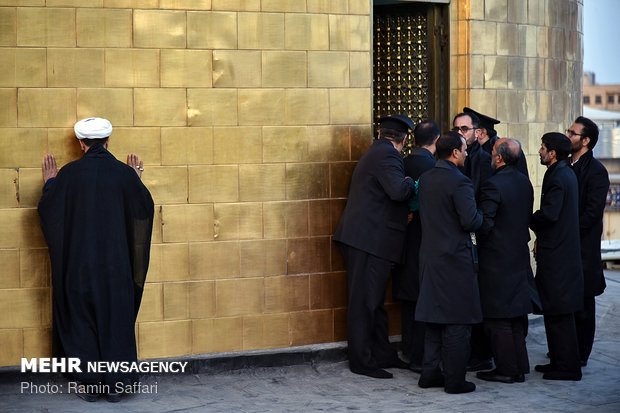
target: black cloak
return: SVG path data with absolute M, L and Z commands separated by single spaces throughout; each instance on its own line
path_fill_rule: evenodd
M 38 207 L 43 232 L 49 249 L 52 271 L 53 299 L 53 357 L 80 357 L 82 373 L 75 374 L 73 378 L 89 383 L 113 384 L 118 381 L 137 380 L 136 375 L 87 373 L 87 361 L 137 361 L 135 326 L 148 266 L 154 207 L 151 195 L 132 168 L 116 159 L 100 144 L 93 144 L 82 158 L 66 165 L 59 172 L 56 178 L 47 182 Z

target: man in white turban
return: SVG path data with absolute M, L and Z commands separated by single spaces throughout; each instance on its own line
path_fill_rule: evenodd
M 113 127 L 107 119 L 89 118 L 75 123 L 74 131 L 84 154 L 82 158 L 67 164 L 58 171 L 53 155 L 45 155 L 42 167 L 44 182 L 43 195 L 38 206 L 42 229 L 49 248 L 53 288 L 53 310 L 52 351 L 54 357 L 75 357 L 80 359 L 82 372 L 73 374 L 69 380 L 76 380 L 77 395 L 87 401 L 96 401 L 102 394 L 112 403 L 120 400 L 117 383 L 131 384 L 139 378 L 133 374 L 88 372 L 87 362 L 137 362 L 135 325 L 148 266 L 154 207 L 151 195 L 140 179 L 144 166 L 135 154 L 128 155 L 127 164 L 118 161 L 107 149 Z

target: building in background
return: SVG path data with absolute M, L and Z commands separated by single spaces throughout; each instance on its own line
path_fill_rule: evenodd
M 591 108 L 620 112 L 620 84 L 611 84 L 597 85 L 595 79 L 595 73 L 591 72 L 584 73 L 583 94 L 583 104 Z
M 93 115 L 110 119 L 115 127 L 109 149 L 120 159 L 131 151 L 146 161 L 143 179 L 157 203 L 151 262 L 136 332 L 140 359 L 294 346 L 345 340 L 346 278 L 342 260 L 330 238 L 346 201 L 349 179 L 356 161 L 372 142 L 374 119 L 392 112 L 437 119 L 446 131 L 452 116 L 467 106 L 500 120 L 498 135 L 519 139 L 527 156 L 532 182 L 540 186 L 544 171 L 537 154 L 543 132 L 565 130 L 582 111 L 582 0 L 448 0 L 424 1 L 314 0 L 4 0 L 0 2 L 0 312 L 0 366 L 17 365 L 21 358 L 50 355 L 51 304 L 49 260 L 35 210 L 42 188 L 40 164 L 45 153 L 54 153 L 60 166 L 78 157 L 72 131 L 74 121 Z M 396 305 L 387 304 L 393 322 L 399 315 Z

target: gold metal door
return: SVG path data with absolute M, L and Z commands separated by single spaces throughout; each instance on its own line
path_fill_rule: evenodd
M 447 30 L 444 21 L 447 15 L 447 7 L 425 3 L 407 3 L 375 6 L 373 12 L 373 104 L 375 125 L 380 117 L 395 114 L 407 114 L 415 123 L 426 118 L 435 119 L 440 125 L 447 123 L 448 94 L 447 80 L 448 66 L 448 47 Z M 408 154 L 414 144 L 409 136 L 403 153 Z

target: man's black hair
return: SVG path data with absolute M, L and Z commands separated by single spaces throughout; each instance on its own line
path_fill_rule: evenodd
M 103 138 L 91 139 L 87 138 L 81 139 L 82 143 L 83 141 L 85 145 L 90 148 L 93 145 L 98 143 L 102 145 L 104 145 L 107 140 L 110 137 L 107 137 L 102 139 Z
M 436 138 L 440 135 L 440 130 L 438 124 L 434 120 L 428 119 L 424 119 L 416 126 L 413 132 L 414 135 L 415 145 L 419 147 L 431 145 Z
M 383 128 L 380 128 L 380 138 L 382 138 L 390 140 L 395 142 L 399 144 L 403 142 L 407 135 L 407 133 L 396 130 L 395 129 L 385 128 L 381 127 Z
M 461 150 L 463 145 L 464 138 L 457 132 L 453 131 L 449 131 L 440 136 L 436 144 L 436 151 L 439 159 L 446 159 L 450 157 L 454 149 Z
M 573 123 L 580 124 L 583 126 L 582 136 L 580 138 L 582 139 L 586 137 L 590 137 L 590 141 L 588 144 L 588 149 L 592 150 L 597 143 L 599 135 L 599 129 L 597 125 L 593 121 L 588 118 L 581 116 L 579 116 Z
M 478 116 L 473 113 L 469 112 L 461 112 L 454 117 L 452 124 L 457 120 L 455 119 L 465 116 L 469 116 L 472 121 L 472 126 L 477 129 L 480 128 L 480 121 L 478 117 Z
M 543 135 L 542 138 L 542 143 L 544 144 L 548 151 L 554 150 L 556 154 L 557 161 L 562 161 L 568 158 L 571 152 L 572 146 L 570 139 L 565 135 L 561 133 L 555 132 L 551 132 Z

